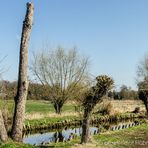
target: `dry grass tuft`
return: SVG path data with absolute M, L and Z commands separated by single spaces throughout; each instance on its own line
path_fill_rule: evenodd
M 114 111 L 115 112 L 122 113 L 129 112 L 133 112 L 134 111 L 136 107 L 140 107 L 141 112 L 142 111 L 145 111 L 145 107 L 142 101 L 140 100 L 112 100 L 111 103 L 113 107 Z
M 135 108 L 139 107 L 141 109 L 139 110 L 143 112 L 147 111 L 145 109 L 145 107 L 142 101 L 140 100 L 109 100 L 105 99 L 104 101 L 103 99 L 103 102 L 99 104 L 95 107 L 95 111 L 100 110 L 101 110 L 102 106 L 103 107 L 105 108 L 106 106 L 106 112 L 107 110 L 108 114 L 113 115 L 119 113 L 132 112 L 136 109 Z
M 94 112 L 101 113 L 103 115 L 107 115 L 105 114 L 110 115 L 113 109 L 113 107 L 110 101 L 108 100 L 103 100 L 101 103 L 97 104 L 97 105 L 94 110 Z

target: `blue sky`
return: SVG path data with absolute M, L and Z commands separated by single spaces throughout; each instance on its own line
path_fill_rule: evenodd
M 37 51 L 43 48 L 43 46 L 47 44 L 51 48 L 62 46 L 66 48 L 70 48 L 76 46 L 80 54 L 90 57 L 90 72 L 94 75 L 107 74 L 113 77 L 116 86 L 119 87 L 123 84 L 130 86 L 135 89 L 136 87 L 136 80 L 135 82 L 137 64 L 148 50 L 148 0 L 59 0 L 34 0 L 35 11 L 33 28 L 29 45 L 29 56 L 31 61 L 32 51 Z M 6 71 L 3 76 L 4 79 L 11 80 L 17 80 L 19 53 L 19 48 L 22 24 L 26 10 L 26 3 L 28 0 L 7 0 L 1 1 L 0 18 L 0 57 L 7 56 L 2 65 L 5 67 Z

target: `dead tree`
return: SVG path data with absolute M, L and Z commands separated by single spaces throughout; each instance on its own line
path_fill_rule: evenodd
M 83 117 L 82 130 L 81 143 L 87 143 L 89 138 L 89 128 L 90 118 L 92 111 L 96 105 L 107 92 L 111 87 L 113 84 L 113 80 L 109 77 L 105 75 L 102 76 L 98 76 L 97 79 L 96 77 L 97 83 L 94 87 L 93 86 L 90 90 L 86 95 L 86 97 L 83 104 L 84 108 L 84 113 Z
M 3 117 L 2 112 L 0 109 L 0 141 L 5 142 L 7 141 L 8 137 L 7 132 L 5 126 Z
M 30 36 L 30 34 L 32 27 L 33 17 L 34 7 L 32 3 L 27 3 L 27 9 L 25 19 L 23 23 L 22 34 L 20 48 L 20 52 L 19 69 L 18 80 L 17 93 L 15 99 L 15 108 L 14 112 L 12 130 L 11 135 L 13 140 L 19 142 L 23 141 L 22 140 L 23 123 L 24 121 L 25 107 L 27 94 L 28 88 L 27 70 L 28 64 L 28 44 Z

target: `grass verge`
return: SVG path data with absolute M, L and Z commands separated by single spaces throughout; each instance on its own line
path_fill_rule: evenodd
M 148 147 L 148 123 L 146 123 L 139 126 L 136 126 L 131 128 L 117 131 L 111 131 L 94 136 L 95 141 L 99 144 L 100 147 L 109 148 L 117 148 L 115 147 L 124 148 L 135 148 Z
M 10 141 L 4 144 L 0 144 L 0 148 L 34 148 L 36 147 L 28 144 L 18 143 Z
M 126 148 L 147 148 L 148 146 L 148 123 L 144 123 L 144 124 L 126 129 L 121 130 L 117 131 L 110 131 L 103 133 L 99 134 L 101 135 L 96 135 L 92 137 L 89 143 L 85 144 L 79 144 L 80 142 L 80 137 L 74 140 L 64 143 L 52 143 L 47 146 L 53 147 L 70 148 Z

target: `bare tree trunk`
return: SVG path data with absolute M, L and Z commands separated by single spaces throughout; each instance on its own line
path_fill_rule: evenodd
M 63 105 L 63 102 L 55 102 L 54 105 L 55 112 L 58 114 L 61 114 L 62 109 Z
M 15 108 L 13 120 L 12 131 L 11 135 L 13 139 L 14 140 L 20 142 L 22 141 L 22 135 L 24 118 L 25 110 L 26 99 L 27 95 L 28 87 L 27 70 L 28 64 L 28 43 L 30 36 L 31 29 L 32 27 L 33 17 L 34 7 L 32 3 L 27 3 L 27 9 L 25 19 L 23 23 L 22 34 L 20 48 L 20 53 L 19 70 L 18 81 L 17 94 L 15 98 Z
M 90 111 L 87 109 L 85 109 L 84 112 L 84 114 L 82 126 L 82 130 L 81 143 L 87 143 L 89 139 L 89 127 L 90 117 L 91 111 Z
M 1 110 L 0 111 L 0 139 L 2 142 L 6 142 L 8 138 L 7 132 L 5 127 L 3 118 Z
M 143 101 L 146 109 L 146 113 L 148 117 L 148 97 L 145 97 L 147 98 Z

